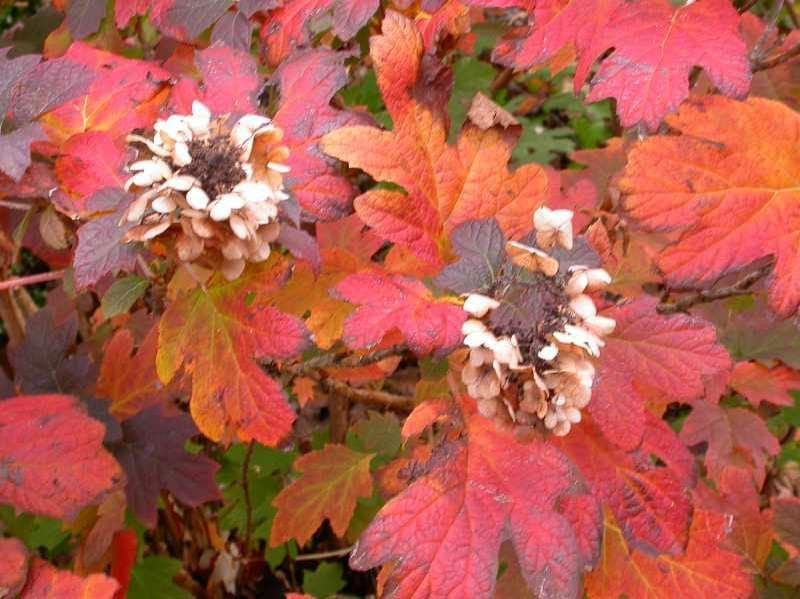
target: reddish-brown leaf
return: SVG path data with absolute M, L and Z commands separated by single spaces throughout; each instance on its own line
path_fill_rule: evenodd
M 683 232 L 680 239 L 663 252 L 658 263 L 673 285 L 711 285 L 721 276 L 738 271 L 759 260 L 771 256 L 776 260 L 770 286 L 770 300 L 773 309 L 784 317 L 795 313 L 800 303 L 800 263 L 797 259 L 800 243 L 800 200 L 795 173 L 800 162 L 800 149 L 795 141 L 800 134 L 800 115 L 781 103 L 757 98 L 741 103 L 718 96 L 706 96 L 685 104 L 678 114 L 667 120 L 680 135 L 652 137 L 633 149 L 619 187 L 627 195 L 626 204 L 633 217 L 650 229 L 677 229 Z
M 270 293 L 285 279 L 286 267 L 279 259 L 274 258 L 264 264 L 250 266 L 240 278 L 233 282 L 226 282 L 219 274 L 208 284 L 183 295 L 169 305 L 159 323 L 159 346 L 156 360 L 159 377 L 167 385 L 182 367 L 192 380 L 191 413 L 202 433 L 216 441 L 238 439 L 245 441 L 256 440 L 266 445 L 274 446 L 290 432 L 295 416 L 280 385 L 266 374 L 254 360 L 261 359 L 287 359 L 301 353 L 307 342 L 307 333 L 301 321 L 268 305 Z
M 727 469 L 731 468 L 743 470 L 750 473 L 756 487 L 760 488 L 764 481 L 767 459 L 780 451 L 778 440 L 771 434 L 764 421 L 756 414 L 745 408 L 726 408 L 706 402 L 694 402 L 692 411 L 684 423 L 680 435 L 681 440 L 689 446 L 696 445 L 704 442 L 708 444 L 705 456 L 705 462 L 709 477 L 716 481 L 720 480 Z
M 20 540 L 13 538 L 0 538 L 0 596 L 15 597 L 25 583 L 28 569 L 28 552 L 25 546 Z
M 34 395 L 12 398 L 2 402 L 0 412 L 0 502 L 10 504 L 23 511 L 60 518 L 69 519 L 85 506 L 97 503 L 121 482 L 123 475 L 118 464 L 102 445 L 105 429 L 101 423 L 86 416 L 75 398 L 61 395 Z
M 261 28 L 260 35 L 266 46 L 268 62 L 275 67 L 296 48 L 305 46 L 310 39 L 312 22 L 324 23 L 327 17 L 334 34 L 345 41 L 352 38 L 364 24 L 368 21 L 378 8 L 379 0 L 293 0 L 270 12 Z
M 365 171 L 378 181 L 386 181 L 401 186 L 406 192 L 374 188 L 355 199 L 357 214 L 382 237 L 401 246 L 430 267 L 440 267 L 446 258 L 447 234 L 460 224 L 469 220 L 496 217 L 506 237 L 519 237 L 531 230 L 531 213 L 548 198 L 550 182 L 544 168 L 529 164 L 509 173 L 507 164 L 519 133 L 518 127 L 505 127 L 495 119 L 465 124 L 456 148 L 447 144 L 447 122 L 441 106 L 446 105 L 449 76 L 430 56 L 425 56 L 421 36 L 411 21 L 390 11 L 382 24 L 382 34 L 371 38 L 370 47 L 380 89 L 394 125 L 392 132 L 365 126 L 343 127 L 324 136 L 320 146 L 327 153 Z M 479 96 L 476 101 L 484 105 L 492 103 Z
M 126 492 L 130 508 L 140 521 L 151 527 L 155 526 L 157 513 L 156 508 L 159 494 L 163 489 L 171 492 L 178 500 L 192 507 L 220 498 L 214 476 L 220 465 L 204 455 L 194 455 L 185 450 L 186 442 L 199 432 L 187 414 L 154 406 L 121 423 L 122 439 L 111 447 L 114 455 L 125 470 L 128 481 Z
M 59 570 L 45 561 L 35 557 L 31 564 L 27 582 L 20 595 L 20 599 L 113 599 L 120 584 L 114 579 L 102 574 L 93 574 L 87 577 L 83 578 L 65 570 Z
M 362 570 L 386 563 L 384 597 L 489 597 L 495 588 L 500 547 L 503 540 L 511 540 L 524 576 L 530 588 L 547 597 L 572 597 L 578 595 L 582 571 L 596 560 L 600 514 L 595 502 L 584 494 L 582 483 L 566 457 L 551 445 L 539 440 L 524 444 L 479 415 L 467 416 L 468 439 L 443 445 L 428 464 L 428 472 L 385 505 L 358 542 L 350 560 L 351 567 Z
M 646 407 L 649 400 L 688 401 L 702 396 L 710 380 L 726 376 L 732 364 L 727 352 L 718 342 L 714 326 L 701 319 L 684 315 L 663 316 L 656 312 L 656 299 L 643 298 L 603 313 L 617 321 L 613 335 L 606 340 L 606 345 L 601 354 L 598 380 L 588 409 L 605 436 L 623 449 L 633 449 L 640 443 L 644 427 Z
M 348 125 L 367 124 L 371 121 L 366 115 L 332 108 L 330 104 L 333 95 L 349 81 L 343 63 L 347 54 L 324 49 L 296 51 L 285 60 L 271 78 L 280 88 L 280 100 L 275 120 L 284 132 L 283 142 L 292 150 L 287 163 L 293 169 L 285 176 L 285 183 L 291 189 L 304 211 L 313 217 L 327 220 L 343 216 L 351 211 L 352 200 L 357 194 L 355 187 L 339 173 L 333 160 L 322 153 L 318 146 L 320 138 L 331 131 Z
M 800 390 L 800 373 L 781 365 L 770 368 L 755 362 L 738 362 L 733 370 L 730 383 L 732 388 L 743 396 L 756 408 L 763 402 L 768 402 L 775 405 L 786 406 L 794 406 L 794 400 L 788 391 L 795 390 Z
M 399 330 L 409 347 L 418 354 L 427 354 L 433 351 L 451 348 L 461 341 L 461 326 L 466 319 L 466 313 L 457 305 L 443 301 L 435 300 L 422 282 L 409 278 L 386 274 L 378 269 L 369 269 L 349 276 L 335 287 L 334 295 L 359 306 L 345 321 L 344 340 L 351 348 L 368 348 L 376 346 L 388 333 L 395 329 Z
M 342 445 L 326 445 L 323 449 L 303 455 L 294 462 L 294 468 L 301 473 L 299 478 L 283 489 L 272 502 L 278 510 L 272 525 L 270 540 L 270 546 L 276 546 L 295 538 L 300 546 L 304 545 L 327 517 L 334 533 L 341 538 L 345 533 L 355 510 L 357 499 L 371 496 L 373 484 L 370 469 L 370 462 L 374 455 L 354 451 Z

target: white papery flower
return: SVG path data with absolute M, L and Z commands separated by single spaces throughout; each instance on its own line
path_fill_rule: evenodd
M 167 234 L 179 259 L 186 262 L 203 260 L 221 271 L 229 280 L 238 277 L 246 263 L 266 260 L 270 253 L 270 245 L 279 235 L 278 204 L 290 197 L 284 192 L 282 177 L 289 169 L 284 162 L 288 157 L 288 148 L 279 144 L 284 134 L 266 116 L 246 114 L 229 126 L 227 114 L 214 117 L 204 103 L 193 101 L 191 115 L 174 114 L 154 122 L 152 138 L 130 134 L 128 141 L 149 157 L 139 158 L 127 166 L 131 175 L 125 184 L 125 190 L 134 190 L 138 195 L 125 212 L 124 221 L 137 224 L 125 235 L 128 242 L 146 242 Z

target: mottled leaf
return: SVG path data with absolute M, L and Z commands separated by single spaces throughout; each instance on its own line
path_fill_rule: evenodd
M 280 385 L 262 371 L 255 359 L 288 359 L 300 353 L 307 343 L 307 334 L 301 321 L 269 306 L 267 297 L 286 276 L 286 267 L 276 259 L 265 264 L 252 266 L 235 282 L 227 282 L 218 275 L 204 288 L 195 290 L 170 303 L 160 321 L 159 347 L 157 357 L 157 372 L 165 384 L 171 381 L 182 366 L 192 382 L 191 413 L 202 433 L 216 441 L 238 438 L 243 441 L 254 439 L 266 445 L 276 445 L 290 432 L 295 416 Z
M 33 558 L 29 572 L 27 582 L 20 595 L 20 599 L 90 598 L 95 599 L 113 599 L 119 587 L 119 583 L 114 579 L 102 574 L 92 574 L 87 577 L 83 578 L 68 571 L 58 569 L 47 562 L 38 558 Z
M 754 407 L 758 407 L 762 402 L 768 402 L 775 405 L 786 406 L 794 406 L 794 400 L 788 392 L 792 390 L 800 390 L 800 373 L 780 365 L 772 368 L 753 362 L 741 362 L 736 364 L 733 370 L 730 383 L 732 388 L 746 398 Z
M 28 552 L 25 546 L 20 540 L 13 538 L 0 538 L 0 595 L 4 596 L 8 595 L 14 597 L 20 590 L 25 583 L 28 569 Z
M 454 252 L 460 259 L 444 268 L 436 279 L 436 285 L 460 293 L 475 291 L 484 292 L 492 285 L 499 268 L 506 259 L 505 246 L 506 241 L 495 218 L 477 221 L 468 221 L 455 228 L 450 237 Z
M 2 402 L 0 413 L 0 502 L 10 504 L 18 509 L 36 514 L 68 519 L 74 517 L 83 507 L 97 503 L 124 478 L 118 464 L 102 445 L 104 430 L 103 425 L 85 415 L 74 398 L 60 395 L 32 395 L 8 399 Z
M 583 486 L 567 458 L 550 444 L 537 440 L 524 444 L 477 414 L 467 419 L 468 439 L 444 445 L 430 462 L 430 471 L 385 505 L 359 540 L 350 558 L 350 566 L 361 571 L 385 563 L 383 594 L 388 597 L 412 597 L 420 588 L 430 597 L 489 597 L 495 587 L 500 546 L 504 540 L 511 540 L 528 586 L 547 597 L 570 597 L 579 595 L 581 572 L 596 560 L 600 511 L 591 499 L 581 506 L 589 526 L 577 526 L 571 506 L 584 497 Z M 583 538 L 592 533 L 596 542 L 581 543 Z

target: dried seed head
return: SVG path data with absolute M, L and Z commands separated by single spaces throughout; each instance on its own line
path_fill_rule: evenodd
M 283 190 L 282 175 L 290 169 L 283 163 L 289 155 L 288 147 L 278 145 L 283 134 L 267 117 L 255 114 L 245 115 L 229 127 L 227 115 L 213 116 L 208 108 L 199 101 L 193 101 L 191 114 L 170 116 L 155 122 L 151 138 L 129 135 L 128 140 L 138 151 L 137 160 L 127 166 L 131 175 L 124 187 L 137 192 L 122 221 L 140 224 L 127 232 L 126 242 L 146 242 L 159 236 L 182 262 L 203 261 L 205 265 L 219 270 L 229 279 L 239 277 L 247 262 L 263 261 L 270 255 L 270 245 L 278 236 L 278 204 L 289 197 Z
M 519 426 L 542 428 L 558 436 L 567 435 L 581 420 L 581 410 L 589 404 L 595 373 L 593 360 L 599 356 L 605 337 L 614 330 L 615 320 L 598 314 L 593 298 L 586 293 L 610 283 L 610 276 L 603 269 L 575 266 L 562 270 L 559 261 L 545 250 L 560 246 L 559 255 L 568 257 L 573 246 L 571 211 L 540 208 L 534 216 L 536 247 L 511 240 L 506 247 L 510 263 L 526 270 L 526 275 L 510 274 L 500 276 L 487 294 L 471 293 L 465 299 L 463 308 L 470 316 L 462 326 L 463 342 L 470 350 L 462 371 L 462 379 L 470 396 L 476 399 L 479 412 L 486 417 L 512 422 Z

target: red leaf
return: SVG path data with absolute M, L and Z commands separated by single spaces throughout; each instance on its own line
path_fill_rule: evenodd
M 571 597 L 578 595 L 582 569 L 592 566 L 597 549 L 583 542 L 582 536 L 592 531 L 595 536 L 600 524 L 600 514 L 595 502 L 589 501 L 582 513 L 590 517 L 591 525 L 577 527 L 573 502 L 583 497 L 582 485 L 568 460 L 551 445 L 540 441 L 523 444 L 510 433 L 498 430 L 493 423 L 477 415 L 467 417 L 468 439 L 442 446 L 429 463 L 430 471 L 385 505 L 357 543 L 350 560 L 351 568 L 362 570 L 389 563 L 384 591 L 385 597 L 489 597 L 495 586 L 500 546 L 504 540 L 511 539 L 528 586 L 542 596 Z
M 28 552 L 25 546 L 20 540 L 13 538 L 0 538 L 0 593 L 5 597 L 7 592 L 10 597 L 14 597 L 20 590 L 24 584 L 26 579 L 28 568 Z
M 751 75 L 746 46 L 738 31 L 739 15 L 729 0 L 702 0 L 676 7 L 667 0 L 638 0 L 621 4 L 606 26 L 595 48 L 601 52 L 613 46 L 614 52 L 603 61 L 593 80 L 588 100 L 595 101 L 608 97 L 616 98 L 620 123 L 626 127 L 640 124 L 654 131 L 665 115 L 676 110 L 689 94 L 689 75 L 695 65 L 702 66 L 720 91 L 728 95 L 744 96 L 749 88 Z
M 402 438 L 405 440 L 418 435 L 435 422 L 447 419 L 450 415 L 453 409 L 452 403 L 444 399 L 426 400 L 414 408 L 404 422 L 401 430 Z
M 120 588 L 114 599 L 123 599 L 127 596 L 127 592 L 130 584 L 131 574 L 137 560 L 137 551 L 138 539 L 135 532 L 131 528 L 115 533 L 112 543 L 112 553 L 111 576 L 119 582 Z
M 293 538 L 302 546 L 307 542 L 327 517 L 334 533 L 339 537 L 343 537 L 353 515 L 358 499 L 371 496 L 373 483 L 370 471 L 370 462 L 374 455 L 353 451 L 342 445 L 326 445 L 323 449 L 303 455 L 294 462 L 294 468 L 302 473 L 299 478 L 281 490 L 272 503 L 278 510 L 272 525 L 270 540 L 270 545 L 275 547 Z
M 220 498 L 215 478 L 219 465 L 206 456 L 189 454 L 185 449 L 186 442 L 198 432 L 191 419 L 180 411 L 167 413 L 159 406 L 154 406 L 121 423 L 122 440 L 111 449 L 127 474 L 128 482 L 126 489 L 129 506 L 138 519 L 151 528 L 156 525 L 156 505 L 161 490 L 170 491 L 179 501 L 192 507 Z
M 115 17 L 115 23 L 118 29 L 123 29 L 134 16 L 142 16 L 146 14 L 153 20 L 157 21 L 162 14 L 167 10 L 174 0 L 125 0 L 114 3 Z
M 336 296 L 359 306 L 345 321 L 345 341 L 351 348 L 369 348 L 375 346 L 393 329 L 399 330 L 412 350 L 421 355 L 455 346 L 461 341 L 461 327 L 467 315 L 459 306 L 436 300 L 422 283 L 414 279 L 386 274 L 376 269 L 372 269 L 349 276 L 336 286 L 334 292 Z
M 250 266 L 240 278 L 233 282 L 227 282 L 219 275 L 202 289 L 197 289 L 170 303 L 159 324 L 159 347 L 157 355 L 157 371 L 164 384 L 171 382 L 182 366 L 192 381 L 191 413 L 201 432 L 215 441 L 238 439 L 246 442 L 254 439 L 266 445 L 275 446 L 290 432 L 295 415 L 288 404 L 281 386 L 266 374 L 254 360 L 263 358 L 288 359 L 300 353 L 308 342 L 307 333 L 301 321 L 268 305 L 269 295 L 286 276 L 286 265 L 274 258 L 267 263 Z
M 794 398 L 789 394 L 789 390 L 800 390 L 800 373 L 784 366 L 777 366 L 771 369 L 755 362 L 739 362 L 734 368 L 731 379 L 730 384 L 733 389 L 742 395 L 756 408 L 763 402 L 768 402 L 775 405 L 788 406 L 794 405 Z
M 0 479 L 0 502 L 11 504 L 18 509 L 36 514 L 69 519 L 85 506 L 99 503 L 123 478 L 119 465 L 102 446 L 105 428 L 102 424 L 86 416 L 75 398 L 59 395 L 18 396 L 2 402 L 0 412 L 0 462 L 3 475 Z
M 257 72 L 256 62 L 250 53 L 237 50 L 221 45 L 215 45 L 197 52 L 195 61 L 203 79 L 203 92 L 201 99 L 212 112 L 220 114 L 229 113 L 253 112 L 258 110 L 257 94 L 263 82 Z M 187 113 L 192 111 L 189 105 Z
M 125 158 L 125 151 L 108 133 L 92 131 L 77 134 L 69 138 L 61 148 L 62 154 L 55 162 L 55 171 L 63 191 L 74 197 L 74 203 L 78 210 L 84 210 L 86 201 L 92 194 L 105 188 L 122 188 L 126 177 L 122 169 Z
M 677 441 L 674 434 L 662 423 L 653 420 L 647 428 L 648 441 L 641 450 L 625 453 L 614 446 L 588 421 L 582 422 L 577 430 L 559 441 L 558 445 L 573 461 L 589 483 L 596 498 L 610 509 L 619 523 L 628 544 L 651 553 L 663 553 L 680 554 L 685 544 L 691 511 L 688 491 L 694 484 L 691 467 L 682 469 L 681 457 L 691 465 L 692 457 Z M 650 458 L 651 453 L 668 462 L 666 466 L 654 466 Z M 672 467 L 671 460 L 679 461 L 676 469 Z
M 342 127 L 370 122 L 369 117 L 351 111 L 335 110 L 330 105 L 333 95 L 349 81 L 343 63 L 347 54 L 324 49 L 297 51 L 284 61 L 272 77 L 272 81 L 279 85 L 281 93 L 275 121 L 284 131 L 283 143 L 289 146 L 291 152 L 287 163 L 292 169 L 285 177 L 285 183 L 292 191 L 303 209 L 314 217 L 327 220 L 348 214 L 357 191 L 347 179 L 338 173 L 334 160 L 324 156 L 318 146 L 320 138 L 331 131 Z
M 309 40 L 311 21 L 324 22 L 324 17 L 330 14 L 333 34 L 344 40 L 351 39 L 378 9 L 379 0 L 293 0 L 271 12 L 261 27 L 260 35 L 267 48 L 267 58 L 271 65 L 276 66 L 296 48 L 305 46 Z
M 70 572 L 57 569 L 45 561 L 35 557 L 32 562 L 27 582 L 20 595 L 20 599 L 43 599 L 70 598 L 113 599 L 120 584 L 115 580 L 103 574 L 92 574 L 86 578 L 82 578 Z
M 718 343 L 714 326 L 698 318 L 683 315 L 663 316 L 656 312 L 656 299 L 642 298 L 618 308 L 611 309 L 603 314 L 616 320 L 617 325 L 613 335 L 606 340 L 606 346 L 601 353 L 598 379 L 588 410 L 606 437 L 624 449 L 634 449 L 642 439 L 646 405 L 653 395 L 666 397 L 669 401 L 689 401 L 703 396 L 708 381 L 727 375 L 731 362 L 726 350 Z
M 669 125 L 681 135 L 653 137 L 632 150 L 620 187 L 627 194 L 626 205 L 634 217 L 650 229 L 678 229 L 682 231 L 680 239 L 661 254 L 658 264 L 675 286 L 691 284 L 713 285 L 721 276 L 741 270 L 758 260 L 773 256 L 775 263 L 770 289 L 770 304 L 779 315 L 788 316 L 796 312 L 800 301 L 800 263 L 797 258 L 800 236 L 800 199 L 794 174 L 800 161 L 795 137 L 800 129 L 800 115 L 781 103 L 755 98 L 742 103 L 715 96 L 707 96 L 684 105 L 678 115 L 668 119 Z
M 167 80 L 169 76 L 167 72 L 150 62 L 127 59 L 114 54 L 95 49 L 81 42 L 71 44 L 64 58 L 91 68 L 97 74 L 87 93 L 71 100 L 59 108 L 43 116 L 41 121 L 47 133 L 54 142 L 61 144 L 73 135 L 90 131 L 106 131 L 115 140 L 136 128 L 149 126 L 154 121 L 163 98 L 158 94 L 161 82 Z
M 764 421 L 757 415 L 747 409 L 739 408 L 727 408 L 701 401 L 695 403 L 681 430 L 680 437 L 683 442 L 690 446 L 705 442 L 709 444 L 704 456 L 709 478 L 719 482 L 726 470 L 730 468 L 740 469 L 750 473 L 756 486 L 761 489 L 766 474 L 765 470 L 768 457 L 776 455 L 781 450 L 778 440 L 771 434 Z

